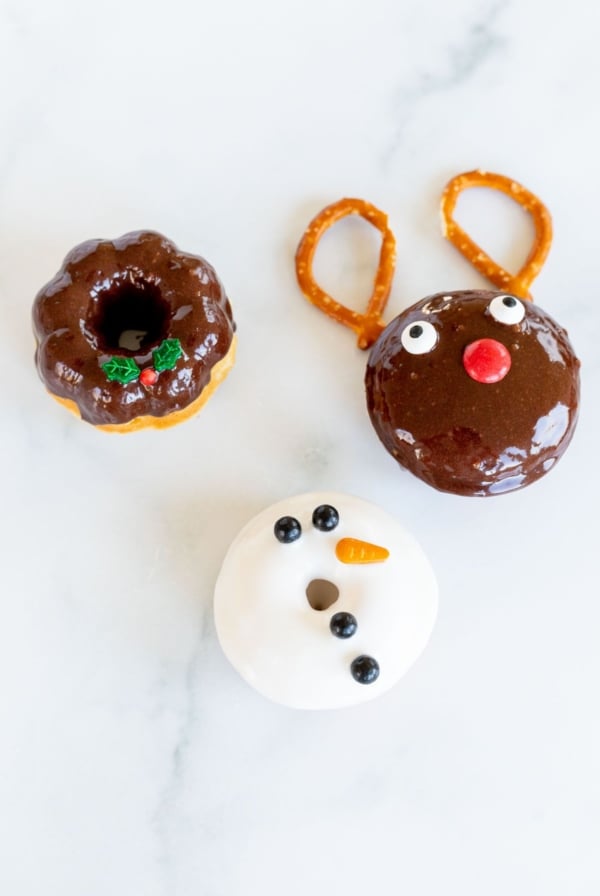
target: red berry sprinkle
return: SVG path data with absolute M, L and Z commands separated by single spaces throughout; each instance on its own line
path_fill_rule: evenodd
M 157 382 L 158 378 L 158 373 L 152 368 L 146 368 L 141 371 L 139 379 L 144 386 L 148 387 L 153 386 Z
M 471 343 L 464 349 L 463 364 L 468 375 L 478 383 L 492 384 L 501 381 L 511 368 L 511 356 L 509 350 L 500 342 L 491 338 L 482 338 Z

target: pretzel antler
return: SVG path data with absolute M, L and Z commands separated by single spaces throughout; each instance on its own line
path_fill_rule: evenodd
M 322 210 L 309 224 L 296 252 L 296 272 L 299 285 L 307 299 L 332 318 L 355 331 L 358 335 L 357 345 L 362 349 L 370 348 L 385 327 L 381 316 L 389 295 L 395 267 L 395 238 L 388 225 L 387 216 L 373 205 L 361 199 L 343 199 Z M 313 260 L 320 238 L 327 229 L 340 219 L 351 214 L 358 214 L 381 232 L 383 238 L 373 291 L 364 314 L 357 313 L 335 300 L 314 281 Z
M 552 237 L 552 225 L 550 213 L 538 197 L 518 183 L 505 176 L 480 170 L 476 170 L 456 176 L 448 183 L 442 195 L 441 205 L 443 233 L 472 265 L 498 288 L 514 294 L 524 299 L 531 299 L 529 287 L 540 271 L 550 249 Z M 535 236 L 533 244 L 525 263 L 516 275 L 511 274 L 495 262 L 475 243 L 452 217 L 458 197 L 462 191 L 472 187 L 486 187 L 498 190 L 509 196 L 531 215 L 535 226 Z

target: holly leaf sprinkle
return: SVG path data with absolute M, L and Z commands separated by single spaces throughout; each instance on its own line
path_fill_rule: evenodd
M 109 381 L 116 381 L 124 385 L 129 383 L 138 378 L 141 371 L 134 359 L 129 357 L 113 357 L 101 366 Z
M 153 355 L 154 369 L 158 372 L 165 370 L 169 370 L 174 368 L 178 359 L 183 355 L 183 351 L 179 338 L 165 339 L 158 348 L 153 351 Z

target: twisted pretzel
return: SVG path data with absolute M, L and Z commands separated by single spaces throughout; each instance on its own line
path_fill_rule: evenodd
M 529 287 L 540 271 L 550 249 L 552 238 L 552 225 L 550 213 L 539 198 L 518 183 L 505 176 L 480 170 L 476 170 L 456 176 L 448 183 L 442 195 L 441 205 L 443 233 L 475 268 L 497 287 L 521 298 L 531 300 Z M 486 187 L 498 190 L 509 196 L 531 215 L 535 229 L 535 237 L 532 247 L 524 264 L 517 274 L 511 274 L 491 259 L 489 255 L 478 246 L 452 217 L 458 197 L 463 190 L 473 187 Z
M 345 198 L 327 207 L 316 216 L 307 227 L 296 252 L 296 270 L 298 282 L 306 298 L 333 319 L 355 331 L 358 336 L 357 345 L 362 349 L 370 348 L 386 326 L 381 316 L 389 296 L 394 272 L 396 252 L 394 236 L 388 225 L 387 215 L 365 200 Z M 350 309 L 335 300 L 314 281 L 313 262 L 318 243 L 324 232 L 337 221 L 351 214 L 358 214 L 381 232 L 383 238 L 373 291 L 367 305 L 366 313 L 361 314 Z

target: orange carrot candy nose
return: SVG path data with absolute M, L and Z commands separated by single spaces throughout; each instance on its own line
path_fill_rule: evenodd
M 353 538 L 343 538 L 336 544 L 336 556 L 342 562 L 348 564 L 365 564 L 383 562 L 389 557 L 389 551 L 384 547 Z

